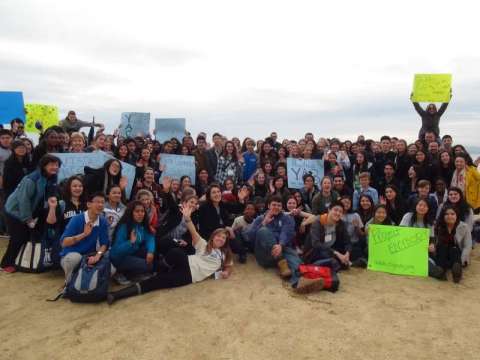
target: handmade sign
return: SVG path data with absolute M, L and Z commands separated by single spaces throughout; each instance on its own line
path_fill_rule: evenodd
M 430 231 L 428 228 L 418 228 L 380 225 L 370 225 L 368 232 L 368 269 L 370 270 L 402 275 L 409 275 L 426 277 L 428 274 L 428 250 Z
M 186 123 L 185 118 L 155 118 L 155 129 L 154 131 L 155 135 L 155 139 L 161 142 L 169 140 L 172 138 L 176 138 L 181 141 L 185 135 L 185 131 Z
M 73 175 L 84 174 L 84 167 L 88 166 L 95 169 L 103 166 L 107 160 L 108 160 L 114 157 L 102 151 L 97 151 L 89 153 L 56 153 L 52 154 L 60 159 L 62 163 L 58 173 L 58 180 L 59 182 L 66 178 L 73 176 Z M 122 165 L 122 176 L 126 176 L 128 180 L 128 184 L 125 190 L 127 196 L 129 199 L 135 178 L 135 167 L 127 163 L 120 161 Z
M 25 122 L 24 101 L 22 92 L 18 92 L 0 91 L 0 124 L 9 124 L 13 119 L 18 118 Z
M 318 159 L 305 159 L 287 158 L 287 166 L 288 188 L 295 189 L 299 189 L 304 187 L 303 176 L 308 173 L 312 174 L 315 179 L 315 184 L 318 186 L 320 182 L 324 175 L 324 160 Z
M 149 134 L 150 122 L 150 113 L 130 112 L 125 112 L 121 114 L 121 123 L 119 128 L 121 136 L 126 138 L 139 136 L 144 137 Z
M 40 104 L 26 104 L 25 108 L 26 114 L 26 118 L 25 131 L 33 133 L 39 133 L 39 130 L 35 127 L 35 123 L 39 120 L 42 124 L 44 130 L 54 125 L 58 125 L 59 121 L 59 114 L 58 109 L 56 106 Z
M 452 74 L 415 74 L 414 78 L 413 93 L 412 101 L 417 102 L 449 102 L 451 96 Z
M 171 177 L 173 179 L 179 179 L 185 175 L 189 176 L 193 186 L 195 183 L 196 172 L 195 169 L 195 160 L 194 156 L 177 155 L 165 154 L 160 154 L 160 165 L 165 168 L 162 173 L 161 178 L 165 176 Z

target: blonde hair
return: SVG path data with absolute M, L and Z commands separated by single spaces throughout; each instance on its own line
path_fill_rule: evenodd
M 70 136 L 70 142 L 75 139 L 80 139 L 85 145 L 85 139 L 83 135 L 79 132 L 73 132 Z
M 154 200 L 154 196 L 153 196 L 152 192 L 146 189 L 142 189 L 138 191 L 135 197 L 135 200 L 141 200 L 139 199 L 143 196 L 147 196 L 152 201 Z

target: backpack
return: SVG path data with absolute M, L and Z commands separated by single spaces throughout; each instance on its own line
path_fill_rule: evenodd
M 101 302 L 107 298 L 111 268 L 110 260 L 107 255 L 102 256 L 100 260 L 93 266 L 88 265 L 88 261 L 89 255 L 84 255 L 78 268 L 74 271 L 70 280 L 66 286 L 65 297 L 70 299 L 73 302 L 88 303 Z
M 21 272 L 36 273 L 40 273 L 56 267 L 59 263 L 57 255 L 59 251 L 58 247 L 53 245 L 54 241 L 49 241 L 47 235 L 39 235 L 38 232 L 32 231 L 30 233 L 30 239 L 24 244 L 22 246 L 16 258 L 15 263 L 17 270 Z
M 324 282 L 324 286 L 323 289 L 328 290 L 332 292 L 336 292 L 338 290 L 340 283 L 337 273 L 327 266 L 322 266 L 301 264 L 299 267 L 299 270 L 303 277 L 310 279 L 314 279 L 323 278 Z

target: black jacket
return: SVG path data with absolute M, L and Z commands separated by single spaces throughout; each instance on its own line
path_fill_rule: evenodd
M 447 108 L 449 103 L 443 103 L 437 112 L 431 114 L 423 109 L 417 102 L 413 102 L 414 107 L 417 112 L 421 117 L 422 121 L 422 126 L 419 133 L 419 138 L 422 139 L 426 131 L 433 131 L 438 138 L 440 133 L 439 126 L 440 119 L 443 114 Z
M 21 162 L 17 161 L 12 155 L 5 162 L 4 167 L 3 184 L 5 195 L 5 200 L 15 190 L 17 186 L 25 175 L 29 172 L 30 166 L 25 159 Z
M 215 207 L 211 203 L 207 202 L 201 205 L 199 209 L 199 233 L 203 239 L 208 240 L 208 239 L 213 231 L 219 228 L 224 228 L 232 225 L 233 220 L 230 214 L 239 214 L 243 212 L 244 206 L 243 204 L 235 202 L 225 202 L 221 201 L 219 207 L 220 210 L 218 214 Z

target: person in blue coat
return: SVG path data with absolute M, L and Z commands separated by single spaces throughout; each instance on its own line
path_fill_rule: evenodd
M 50 154 L 46 154 L 40 159 L 38 169 L 24 177 L 20 182 L 13 193 L 9 197 L 5 205 L 5 212 L 6 222 L 10 239 L 7 249 L 2 259 L 1 264 L 3 271 L 11 273 L 16 271 L 15 266 L 15 260 L 22 246 L 30 239 L 30 235 L 32 231 L 37 225 L 39 215 L 44 209 L 50 197 L 54 197 L 57 192 L 57 174 L 61 164 L 60 159 Z
M 110 258 L 117 271 L 127 276 L 145 274 L 152 271 L 155 249 L 155 237 L 149 230 L 149 222 L 144 205 L 139 201 L 133 201 L 128 206 L 124 214 L 117 225 L 113 237 L 113 245 L 110 251 Z

